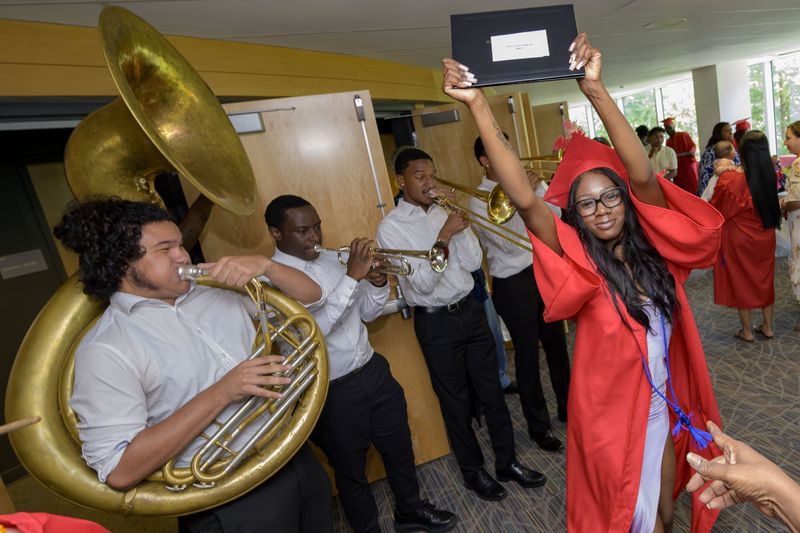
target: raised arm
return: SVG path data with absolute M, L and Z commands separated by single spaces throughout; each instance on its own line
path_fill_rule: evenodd
M 585 33 L 580 33 L 570 48 L 570 69 L 585 67 L 585 77 L 578 80 L 579 87 L 600 117 L 608 133 L 612 143 L 628 173 L 632 190 L 641 201 L 656 206 L 666 207 L 666 201 L 656 178 L 653 174 L 647 157 L 642 148 L 640 140 L 608 92 L 601 78 L 601 52 L 590 45 Z
M 476 88 L 470 88 L 475 79 L 465 66 L 449 58 L 443 60 L 444 70 L 443 92 L 466 105 L 470 111 L 476 124 L 487 154 L 497 179 L 519 212 L 527 227 L 541 240 L 558 253 L 562 252 L 557 236 L 555 222 L 547 205 L 542 199 L 536 196 L 525 171 L 520 162 L 518 156 L 498 125 L 483 92 Z
M 297 300 L 304 305 L 308 305 L 318 302 L 323 294 L 320 287 L 304 273 L 292 267 L 275 262 L 271 259 L 260 255 L 251 256 L 229 256 L 223 257 L 213 263 L 206 263 L 199 266 L 209 269 L 209 274 L 218 281 L 227 285 L 239 287 L 243 286 L 254 277 L 264 275 L 279 289 L 288 296 Z

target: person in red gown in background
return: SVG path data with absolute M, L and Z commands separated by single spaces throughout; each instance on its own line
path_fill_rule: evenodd
M 733 143 L 736 150 L 739 151 L 739 144 L 744 134 L 751 130 L 751 125 L 749 118 L 739 119 L 733 123 L 735 128 L 734 132 Z
M 688 132 L 676 131 L 675 126 L 675 120 L 672 116 L 662 121 L 669 136 L 666 145 L 671 148 L 676 152 L 678 163 L 677 174 L 673 183 L 695 195 L 698 188 L 698 170 L 696 156 L 696 146 Z
M 576 133 L 571 138 L 545 199 L 536 196 L 511 145 L 505 139 L 481 90 L 470 87 L 476 80 L 465 65 L 445 58 L 443 92 L 467 105 L 473 117 L 498 181 L 513 202 L 526 225 L 534 250 L 534 272 L 545 306 L 545 320 L 576 319 L 573 385 L 568 399 L 567 470 L 567 529 L 571 532 L 612 532 L 616 533 L 670 531 L 674 501 L 693 474 L 684 459 L 675 464 L 676 454 L 682 458 L 691 450 L 709 459 L 721 453 L 701 429 L 709 419 L 717 424 L 720 418 L 699 335 L 683 286 L 692 269 L 710 267 L 718 254 L 723 217 L 708 203 L 653 174 L 642 145 L 601 81 L 601 55 L 581 33 L 571 46 L 570 68 L 585 67 L 585 77 L 577 83 L 604 123 L 616 151 Z M 693 498 L 693 532 L 710 532 L 718 513 Z M 566 209 L 568 224 L 553 216 L 545 200 Z M 654 406 L 660 423 L 663 430 L 651 433 Z M 639 505 L 644 492 L 649 506 Z M 660 374 L 650 369 L 660 365 Z
M 753 342 L 753 331 L 768 339 L 773 338 L 774 286 L 776 239 L 775 230 L 780 227 L 780 210 L 775 177 L 767 138 L 761 131 L 751 130 L 742 137 L 740 144 L 741 170 L 729 170 L 720 175 L 710 203 L 719 210 L 724 217 L 721 252 L 714 266 L 714 300 L 716 304 L 737 308 L 742 327 L 736 334 L 737 339 L 747 342 Z M 751 323 L 751 309 L 761 308 L 763 316 L 762 323 L 754 329 Z

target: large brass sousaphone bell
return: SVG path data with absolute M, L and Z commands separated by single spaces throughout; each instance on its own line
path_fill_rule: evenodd
M 258 201 L 252 168 L 232 125 L 217 99 L 199 75 L 172 45 L 144 20 L 121 8 L 109 7 L 100 14 L 99 33 L 106 62 L 120 97 L 86 117 L 73 132 L 66 147 L 65 166 L 70 187 L 78 200 L 97 195 L 116 195 L 127 199 L 162 203 L 153 188 L 153 181 L 158 174 L 176 170 L 215 203 L 232 213 L 245 216 L 254 213 Z
M 167 469 L 123 493 L 103 485 L 81 459 L 75 414 L 69 407 L 74 371 L 73 354 L 81 339 L 105 308 L 84 294 L 75 276 L 64 284 L 41 311 L 23 340 L 11 371 L 6 398 L 6 420 L 16 420 L 40 415 L 41 422 L 10 433 L 10 440 L 21 463 L 41 484 L 71 502 L 90 508 L 126 514 L 174 516 L 196 512 L 228 502 L 255 488 L 287 463 L 309 436 L 323 406 L 328 384 L 328 364 L 323 339 L 309 313 L 297 302 L 254 281 L 249 292 L 262 311 L 258 332 L 268 353 L 272 346 L 281 346 L 283 354 L 297 358 L 298 380 L 306 385 L 295 404 L 254 406 L 259 417 L 273 415 L 254 451 L 237 456 L 212 448 L 197 469 Z M 121 98 L 90 115 L 78 126 L 69 141 L 64 161 L 74 195 L 82 200 L 95 195 L 114 195 L 129 199 L 162 203 L 153 190 L 153 180 L 160 172 L 177 170 L 213 202 L 238 215 L 252 214 L 258 199 L 252 169 L 235 131 L 210 89 L 177 51 L 147 23 L 124 9 L 108 6 L 101 14 L 99 28 L 105 56 Z M 226 428 L 218 441 L 227 446 L 229 433 L 243 430 Z M 230 475 L 218 475 L 240 461 Z M 211 462 L 222 455 L 222 464 Z

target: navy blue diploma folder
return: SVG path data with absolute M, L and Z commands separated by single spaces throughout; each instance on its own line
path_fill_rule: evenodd
M 583 69 L 569 70 L 569 47 L 578 34 L 573 6 L 569 4 L 556 6 L 489 12 L 451 15 L 452 58 L 468 66 L 477 79 L 476 86 L 486 86 L 584 77 Z

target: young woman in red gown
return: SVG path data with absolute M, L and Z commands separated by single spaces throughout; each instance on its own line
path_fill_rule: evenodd
M 714 267 L 714 300 L 716 304 L 737 308 L 742 328 L 734 335 L 744 342 L 752 342 L 754 331 L 767 339 L 773 338 L 775 252 L 776 248 L 776 231 L 780 226 L 781 216 L 774 168 L 771 158 L 768 140 L 762 132 L 752 129 L 741 138 L 739 152 L 742 164 L 741 170 L 730 170 L 720 175 L 710 203 L 719 210 L 726 220 L 723 226 L 721 251 Z M 761 324 L 754 328 L 751 322 L 751 309 L 760 308 L 763 316 Z
M 567 530 L 585 532 L 670 531 L 674 500 L 693 474 L 683 458 L 690 449 L 710 459 L 720 453 L 701 430 L 707 420 L 720 421 L 698 332 L 683 287 L 691 269 L 709 267 L 717 256 L 723 219 L 717 211 L 701 199 L 652 174 L 646 155 L 637 137 L 601 82 L 601 55 L 581 33 L 570 48 L 571 69 L 585 66 L 585 77 L 577 83 L 600 116 L 617 150 L 573 134 L 545 199 L 566 209 L 568 224 L 554 217 L 546 203 L 535 195 L 511 145 L 504 138 L 481 91 L 470 87 L 475 80 L 464 66 L 450 59 L 444 60 L 444 92 L 467 105 L 474 118 L 497 178 L 526 223 L 534 250 L 534 272 L 546 306 L 545 320 L 576 319 L 573 384 L 568 401 L 567 454 Z M 718 513 L 693 499 L 693 532 L 709 532 Z M 651 442 L 654 414 L 660 417 L 660 441 Z M 641 492 L 648 492 L 649 507 L 640 505 Z

